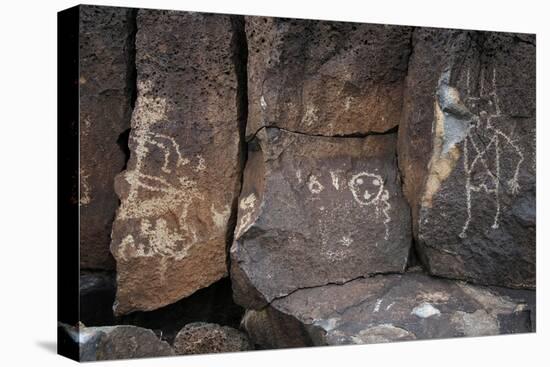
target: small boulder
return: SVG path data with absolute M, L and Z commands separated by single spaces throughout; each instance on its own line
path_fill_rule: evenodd
M 174 349 L 176 353 L 181 355 L 215 353 L 222 353 L 244 351 L 252 349 L 247 336 L 239 330 L 229 327 L 211 323 L 195 322 L 186 325 L 177 335 L 174 342 Z
M 231 249 L 231 274 L 236 302 L 247 308 L 259 309 L 276 298 L 284 296 L 300 288 L 318 286 L 329 283 L 342 283 L 361 276 L 384 272 L 403 272 L 407 262 L 411 241 L 409 208 L 401 193 L 399 177 L 395 156 L 396 133 L 362 138 L 339 138 L 311 136 L 289 132 L 275 127 L 261 130 L 249 145 L 249 153 L 240 200 L 235 239 Z
M 171 346 L 166 342 L 159 339 L 152 330 L 126 325 L 99 327 L 86 327 L 81 324 L 78 328 L 74 327 L 65 326 L 67 333 L 74 342 L 79 344 L 80 352 L 80 361 L 93 361 L 123 359 L 156 357 L 167 356 L 173 356 L 174 352 Z

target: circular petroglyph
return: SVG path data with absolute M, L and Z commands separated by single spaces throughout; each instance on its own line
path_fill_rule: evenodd
M 376 174 L 365 172 L 360 172 L 351 178 L 348 184 L 351 191 L 356 202 L 362 205 L 370 205 L 376 203 L 380 198 L 383 192 L 384 188 L 382 184 L 382 177 Z

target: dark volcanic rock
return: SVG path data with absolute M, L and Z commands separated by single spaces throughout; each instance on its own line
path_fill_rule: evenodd
M 120 316 L 117 320 L 117 324 L 128 324 L 154 330 L 157 335 L 162 335 L 162 339 L 172 344 L 178 332 L 187 324 L 200 321 L 238 328 L 245 310 L 235 303 L 232 298 L 231 283 L 228 277 L 226 277 L 206 288 L 201 289 L 189 296 L 177 302 L 152 311 L 142 312 L 134 312 L 130 314 Z
M 276 298 L 286 295 L 300 288 L 343 282 L 365 275 L 383 272 L 399 272 L 405 269 L 411 241 L 409 209 L 401 193 L 395 158 L 396 134 L 353 138 L 313 137 L 273 128 L 260 130 L 255 140 L 249 143 L 249 153 L 239 205 L 235 241 L 231 249 L 231 272 L 235 301 L 248 308 L 259 308 Z
M 246 335 L 240 331 L 230 327 L 215 324 L 200 322 L 187 324 L 176 336 L 173 346 L 176 353 L 181 355 L 213 353 L 224 353 L 250 350 L 251 346 Z
M 111 225 L 119 202 L 113 187 L 115 175 L 123 169 L 126 159 L 125 153 L 117 143 L 120 135 L 130 127 L 133 68 L 132 52 L 134 27 L 132 19 L 133 9 L 90 6 L 80 6 L 79 60 L 80 156 L 80 171 L 79 175 L 80 191 L 80 266 L 84 269 L 113 269 L 115 264 L 109 250 Z
M 470 280 L 477 283 L 520 288 L 535 288 L 535 229 L 536 225 L 535 176 L 535 55 L 534 36 L 497 33 L 420 29 L 413 33 L 414 52 L 411 58 L 405 93 L 403 120 L 400 126 L 399 162 L 404 178 L 404 190 L 413 210 L 413 225 L 420 257 L 430 273 L 447 277 Z
M 181 299 L 227 275 L 226 260 L 226 240 L 231 209 L 240 189 L 240 136 L 237 106 L 237 77 L 232 48 L 234 35 L 230 16 L 170 11 L 140 10 L 137 16 L 136 54 L 138 95 L 133 115 L 129 144 L 131 154 L 126 171 L 117 176 L 115 187 L 121 201 L 113 227 L 111 249 L 117 262 L 117 299 L 114 312 L 122 314 L 138 310 L 153 310 Z
M 250 341 L 254 343 L 255 349 L 295 348 L 314 346 L 312 335 L 316 334 L 314 330 L 310 335 L 309 331 L 312 331 L 314 327 L 302 324 L 294 317 L 283 313 L 272 307 L 266 307 L 260 310 L 247 310 L 242 320 L 241 327 L 248 332 Z
M 170 356 L 176 355 L 169 344 L 159 339 L 153 331 L 133 326 L 120 325 L 118 326 L 94 327 L 88 327 L 80 328 L 79 332 L 80 350 L 81 361 L 91 361 L 153 357 Z
M 339 135 L 386 131 L 398 125 L 401 113 L 403 88 L 410 48 L 411 27 L 276 18 L 246 17 L 246 30 L 249 50 L 248 63 L 248 106 L 249 116 L 246 135 L 251 135 L 262 126 L 274 126 L 300 132 L 325 135 Z
M 84 324 L 89 326 L 112 325 L 115 321 L 112 306 L 115 299 L 116 289 L 116 277 L 114 273 L 106 272 L 95 272 L 81 271 L 80 278 L 79 297 L 80 301 L 79 306 L 79 320 Z
M 342 285 L 331 285 L 299 290 L 286 297 L 276 300 L 264 310 L 247 312 L 242 324 L 253 342 L 265 347 L 275 348 L 314 345 L 363 344 L 418 339 L 492 335 L 510 333 L 531 332 L 532 294 L 524 297 L 507 290 L 473 286 L 462 282 L 432 278 L 423 274 L 407 273 L 402 275 L 380 275 L 370 278 L 354 280 Z

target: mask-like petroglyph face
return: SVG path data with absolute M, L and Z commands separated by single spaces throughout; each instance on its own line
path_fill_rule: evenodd
M 384 188 L 382 177 L 376 174 L 365 172 L 361 172 L 352 177 L 349 182 L 349 187 L 356 201 L 357 202 L 362 205 L 368 205 L 375 204 L 379 201 L 383 194 Z

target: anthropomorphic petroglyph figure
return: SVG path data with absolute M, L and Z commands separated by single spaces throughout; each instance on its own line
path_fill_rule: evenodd
M 375 212 L 377 217 L 383 216 L 383 221 L 385 228 L 385 239 L 389 239 L 389 224 L 391 220 L 389 213 L 391 206 L 389 203 L 389 195 L 388 191 L 385 187 L 383 179 L 380 175 L 364 171 L 356 174 L 352 176 L 348 183 L 348 186 L 356 202 L 363 206 L 375 207 Z
M 462 141 L 463 157 L 463 166 L 465 178 L 466 209 L 467 217 L 459 236 L 466 238 L 472 217 L 472 193 L 483 194 L 493 198 L 495 203 L 495 211 L 491 228 L 498 229 L 501 212 L 501 198 L 504 193 L 517 194 L 520 188 L 518 180 L 519 172 L 524 158 L 524 154 L 512 136 L 502 131 L 499 127 L 499 122 L 502 117 L 497 91 L 496 78 L 496 72 L 494 68 L 488 80 L 482 68 L 479 78 L 479 86 L 476 88 L 471 81 L 471 71 L 467 70 L 467 95 L 463 104 L 454 88 L 448 86 L 449 74 L 443 76 L 439 89 L 439 102 L 445 114 L 446 121 L 458 122 L 463 121 L 467 122 L 467 127 L 463 130 L 465 134 Z M 502 169 L 505 160 L 514 167 L 511 177 L 506 177 Z M 482 201 L 475 201 L 482 205 L 487 205 Z
M 356 226 L 348 226 L 349 222 L 347 218 L 351 215 L 361 215 L 371 228 L 379 228 L 382 223 L 384 227 L 383 239 L 389 241 L 389 230 L 391 205 L 389 201 L 389 194 L 382 176 L 377 173 L 356 170 L 350 171 L 344 167 L 308 174 L 304 180 L 301 175 L 296 181 L 299 185 L 304 185 L 311 195 L 313 201 L 317 203 L 319 211 L 318 216 L 318 233 L 320 237 L 321 246 L 325 248 L 324 253 L 332 261 L 344 261 L 352 251 L 351 247 L 361 245 L 361 241 L 354 241 Z M 335 240 L 335 225 L 341 233 L 341 237 Z

